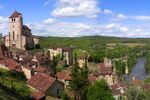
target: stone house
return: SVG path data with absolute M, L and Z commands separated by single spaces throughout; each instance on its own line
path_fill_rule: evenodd
M 49 56 L 52 61 L 53 57 L 59 56 L 61 59 L 66 61 L 68 65 L 72 65 L 73 61 L 73 56 L 72 52 L 73 52 L 71 48 L 66 48 L 58 46 L 49 46 L 49 50 L 48 48 L 49 54 L 51 56 Z
M 116 76 L 113 72 L 113 67 L 110 59 L 105 58 L 104 61 L 104 63 L 100 63 L 99 66 L 98 70 L 95 70 L 93 73 L 94 76 L 98 77 L 98 79 L 102 79 L 102 78 L 106 80 L 109 85 L 111 85 L 117 82 L 118 78 L 117 80 L 117 74 Z
M 60 92 L 64 89 L 64 84 L 61 82 L 47 75 L 42 73 L 38 73 L 31 77 L 32 78 L 27 81 L 27 85 L 31 88 L 33 92 L 31 96 L 32 96 L 33 99 L 38 99 L 36 98 L 40 99 L 46 96 L 58 97 L 60 96 Z
M 71 81 L 71 77 L 69 72 L 57 72 L 56 74 L 56 78 L 60 81 L 64 83 L 65 87 L 69 86 L 69 82 Z
M 4 44 L 0 44 L 0 59 L 11 58 L 12 58 L 12 53 Z
M 124 95 L 128 88 L 128 84 L 121 82 L 117 82 L 119 83 L 112 84 L 110 87 L 110 88 L 112 91 L 112 93 L 114 97 L 116 100 L 120 100 L 120 98 L 126 98 L 125 97 L 125 95 Z M 123 100 L 124 100 L 125 99 L 123 99 Z
M 79 65 L 80 68 L 83 68 L 81 67 L 85 66 L 86 63 L 88 63 L 88 56 L 86 55 L 80 55 L 82 56 L 78 57 L 77 61 Z

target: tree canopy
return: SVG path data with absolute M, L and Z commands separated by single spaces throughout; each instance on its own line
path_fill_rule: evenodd
M 115 100 L 112 95 L 112 93 L 107 84 L 105 80 L 103 79 L 101 80 L 96 82 L 92 85 L 88 87 L 90 88 L 88 88 L 86 98 L 87 96 L 87 100 Z

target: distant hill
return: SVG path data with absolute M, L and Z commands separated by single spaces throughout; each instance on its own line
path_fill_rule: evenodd
M 150 38 L 127 38 L 113 37 L 97 36 L 84 36 L 82 37 L 40 37 L 40 43 L 41 47 L 46 48 L 49 46 L 47 45 L 51 45 L 56 44 L 54 45 L 69 46 L 83 49 L 87 49 L 91 48 L 96 45 L 97 47 L 97 45 L 101 45 L 109 43 L 135 43 L 150 44 Z

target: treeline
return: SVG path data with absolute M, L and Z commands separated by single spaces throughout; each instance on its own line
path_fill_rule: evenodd
M 136 39 L 130 38 L 125 38 L 113 37 L 97 36 L 86 36 L 82 37 L 40 37 L 40 43 L 41 47 L 46 48 L 49 46 L 47 45 L 52 45 L 54 44 L 64 46 L 69 46 L 79 48 L 85 50 L 92 49 L 90 48 L 98 47 L 104 44 L 111 43 L 139 43 L 148 44 L 150 43 L 150 39 L 146 38 L 137 39 L 135 38 Z
M 145 68 L 148 73 L 150 73 L 150 52 L 148 51 L 147 50 L 146 57 L 146 63 Z

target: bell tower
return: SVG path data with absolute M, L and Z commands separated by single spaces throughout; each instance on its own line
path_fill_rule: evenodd
M 22 14 L 16 11 L 9 17 L 9 42 L 11 43 L 9 43 L 11 47 L 15 47 L 21 49 L 22 49 L 22 31 L 23 27 L 22 29 L 23 25 L 23 21 Z

